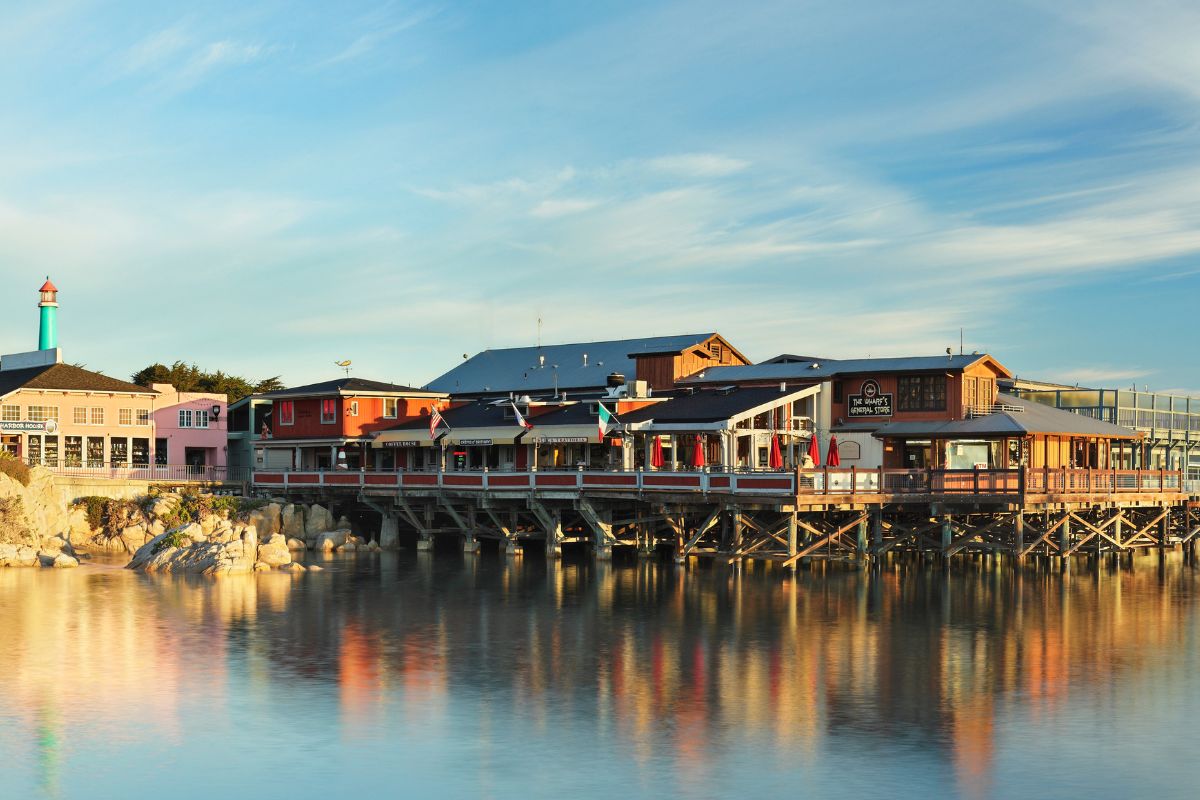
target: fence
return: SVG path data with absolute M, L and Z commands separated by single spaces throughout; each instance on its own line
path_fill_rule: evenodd
M 167 483 L 237 483 L 249 481 L 253 471 L 248 467 L 227 467 L 180 465 L 134 465 L 118 464 L 96 464 L 76 466 L 42 465 L 57 475 L 75 477 L 120 480 L 132 480 Z

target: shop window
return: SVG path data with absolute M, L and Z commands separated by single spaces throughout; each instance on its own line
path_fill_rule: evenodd
M 42 439 L 38 436 L 29 436 L 27 440 L 27 459 L 30 464 L 40 464 L 42 459 Z
M 321 424 L 331 424 L 335 422 L 336 418 L 336 400 L 331 398 L 321 400 Z
M 44 463 L 48 466 L 53 467 L 57 467 L 59 463 L 59 437 L 55 436 L 49 436 L 45 438 L 44 447 Z
M 149 439 L 145 438 L 134 438 L 131 442 L 131 446 L 132 462 L 134 466 L 147 466 L 149 463 Z
M 278 424 L 289 426 L 294 425 L 295 415 L 295 410 L 294 401 L 290 400 L 281 401 L 277 404 Z
M 89 436 L 86 441 L 87 463 L 88 467 L 102 467 L 104 464 L 104 439 L 101 437 L 93 437 Z
M 897 406 L 900 411 L 944 411 L 946 407 L 946 376 L 940 375 L 920 375 L 902 376 L 898 377 L 897 396 Z
M 7 422 L 21 421 L 21 407 L 18 405 L 4 405 L 0 407 L 0 420 Z
M 80 467 L 83 463 L 83 437 L 79 436 L 66 436 L 64 443 L 64 466 L 71 467 Z
M 123 439 L 112 439 L 110 447 L 110 460 L 113 467 L 122 467 L 128 465 L 128 442 Z
M 169 463 L 168 458 L 169 451 L 167 438 L 155 438 L 155 465 L 166 465 Z

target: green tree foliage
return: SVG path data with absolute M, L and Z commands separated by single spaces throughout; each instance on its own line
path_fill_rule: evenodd
M 169 383 L 180 391 L 218 393 L 227 394 L 230 404 L 251 394 L 273 391 L 284 387 L 276 375 L 253 383 L 240 376 L 226 374 L 222 371 L 208 372 L 200 369 L 194 364 L 188 364 L 182 361 L 175 361 L 170 367 L 157 362 L 135 373 L 130 381 L 141 386 L 149 387 L 154 383 Z

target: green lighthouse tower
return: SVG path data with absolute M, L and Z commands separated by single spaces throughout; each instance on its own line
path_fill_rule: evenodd
M 57 298 L 57 289 L 48 277 L 40 290 L 40 307 L 39 350 L 51 350 L 57 348 L 57 311 L 58 307 Z

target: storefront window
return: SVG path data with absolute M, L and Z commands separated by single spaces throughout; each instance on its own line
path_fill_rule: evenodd
M 132 441 L 132 463 L 136 466 L 147 466 L 149 463 L 149 440 L 146 438 L 134 438 Z
M 87 465 L 90 467 L 100 467 L 104 466 L 104 439 L 101 437 L 93 437 L 89 436 L 87 439 Z
M 27 439 L 27 459 L 30 464 L 40 464 L 42 459 L 42 440 L 40 436 L 29 436 Z
M 897 396 L 897 406 L 900 411 L 946 411 L 946 376 L 940 375 L 920 375 L 902 376 L 898 377 Z
M 946 444 L 946 468 L 951 469 L 972 469 L 977 467 L 981 469 L 989 468 L 991 464 L 991 448 L 988 442 L 977 442 L 951 441 Z
M 128 460 L 128 442 L 123 439 L 112 439 L 110 449 L 110 459 L 112 466 L 117 467 L 127 466 Z
M 57 467 L 59 463 L 59 437 L 55 436 L 47 436 L 44 442 L 44 463 L 48 466 L 53 467 Z
M 82 466 L 83 460 L 83 438 L 80 436 L 65 436 L 64 453 L 64 465 L 68 467 L 78 467 Z

